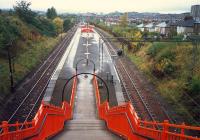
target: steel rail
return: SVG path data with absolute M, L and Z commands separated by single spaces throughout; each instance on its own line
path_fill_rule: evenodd
M 153 117 L 153 115 L 150 110 L 147 106 L 148 103 L 143 100 L 142 96 L 139 91 L 134 82 L 133 81 L 133 80 L 130 75 L 127 71 L 124 65 L 121 60 L 117 60 L 120 62 L 121 67 L 125 72 L 125 73 L 128 77 L 131 82 L 132 86 L 135 88 L 136 92 L 140 99 L 148 114 L 151 119 L 151 120 L 156 121 L 155 117 Z M 116 51 L 112 46 L 108 40 L 107 42 L 107 38 L 103 38 L 103 36 L 99 31 L 100 36 L 102 36 L 102 41 L 104 39 L 107 45 L 109 45 L 110 49 L 112 49 L 113 53 L 114 51 L 116 55 Z M 115 65 L 115 66 L 117 70 L 116 63 Z M 126 89 L 126 86 L 123 87 Z M 130 98 L 128 99 L 132 101 Z M 127 95 L 129 94 L 128 92 Z M 130 97 L 129 95 L 128 97 Z

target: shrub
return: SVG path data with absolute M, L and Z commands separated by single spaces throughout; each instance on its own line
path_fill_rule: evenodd
M 200 77 L 194 76 L 191 81 L 190 85 L 189 86 L 189 91 L 193 94 L 199 94 L 200 92 Z
M 149 48 L 147 54 L 151 56 L 151 57 L 155 57 L 158 52 L 163 48 L 163 45 L 160 43 L 152 43 L 154 44 L 150 47 Z
M 172 49 L 168 47 L 169 48 L 164 48 L 158 52 L 156 56 L 155 57 L 156 61 L 160 61 L 164 59 L 168 59 L 172 61 L 175 59 L 175 51 L 174 53 Z
M 175 71 L 176 67 L 175 65 L 170 59 L 164 58 L 165 59 L 161 59 L 161 60 L 154 63 L 153 72 L 153 74 L 157 77 L 161 78 L 166 75 L 170 75 Z

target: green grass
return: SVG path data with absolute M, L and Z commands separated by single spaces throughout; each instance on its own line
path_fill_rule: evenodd
M 132 62 L 136 64 L 140 70 L 144 72 L 146 75 L 155 86 L 161 95 L 165 98 L 168 103 L 172 105 L 177 114 L 178 114 L 184 119 L 186 123 L 196 125 L 200 125 L 200 124 L 199 120 L 195 120 L 193 117 L 192 110 L 188 105 L 187 107 L 187 99 L 186 101 L 181 98 L 185 95 L 183 94 L 190 94 L 187 92 L 188 86 L 188 77 L 192 76 L 191 73 L 192 73 L 190 68 L 192 59 L 192 55 L 191 53 L 192 49 L 192 45 L 187 43 L 171 44 L 165 43 L 167 44 L 157 44 L 159 46 L 154 46 L 155 44 L 150 44 L 145 46 L 135 53 L 128 53 L 128 57 L 132 60 Z M 151 72 L 153 68 L 152 65 L 159 62 L 159 61 L 163 59 L 168 59 L 172 61 L 176 68 L 171 75 L 165 75 L 164 77 L 160 78 L 154 76 Z M 199 86 L 198 81 L 200 80 L 196 78 L 194 81 L 192 86 L 194 87 L 196 94 L 199 90 Z M 196 63 L 195 68 L 199 67 L 200 65 L 199 63 Z M 199 74 L 197 70 L 195 73 L 194 71 L 194 76 Z M 154 52 L 151 54 L 149 54 L 149 50 L 150 51 Z M 199 54 L 195 57 L 200 58 Z M 195 96 L 192 97 L 195 98 Z M 195 109 L 195 107 L 192 108 Z

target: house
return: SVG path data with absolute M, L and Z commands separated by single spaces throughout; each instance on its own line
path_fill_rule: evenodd
M 193 33 L 193 31 L 195 20 L 192 18 L 185 18 L 185 19 L 178 22 L 177 25 L 177 34 L 188 34 L 188 35 Z
M 162 22 L 156 25 L 155 26 L 155 31 L 160 33 L 162 35 L 168 35 L 170 32 L 170 25 L 169 24 L 165 22 Z
M 144 26 L 144 31 L 153 32 L 155 32 L 155 24 L 154 23 L 150 23 Z
M 110 19 L 106 19 L 105 23 L 107 26 L 118 25 L 119 23 L 118 19 L 108 18 Z
M 177 34 L 177 21 L 171 21 L 167 24 L 170 26 L 170 32 L 169 36 L 173 36 Z
M 143 32 L 144 30 L 144 24 L 143 23 L 138 25 L 137 24 L 137 28 L 139 28 L 139 30 Z

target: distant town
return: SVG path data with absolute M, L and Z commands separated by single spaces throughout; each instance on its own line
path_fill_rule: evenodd
M 156 32 L 163 36 L 170 36 L 170 34 L 180 34 L 190 36 L 188 35 L 195 34 L 199 34 L 200 32 L 200 5 L 195 5 L 191 6 L 191 12 L 184 13 L 178 14 L 170 14 L 150 13 L 126 12 L 127 15 L 128 25 L 131 26 L 139 28 L 143 33 L 144 31 L 151 32 Z M 120 17 L 125 13 L 117 12 L 112 12 L 114 13 L 104 14 L 98 14 L 92 13 L 78 14 L 78 16 L 88 18 L 85 20 L 99 20 L 100 22 L 104 22 L 107 26 L 118 25 L 119 25 L 120 21 Z
M 131 26 L 139 28 L 142 32 L 156 32 L 161 34 L 159 35 L 165 36 L 167 37 L 173 35 L 171 34 L 183 35 L 190 36 L 188 35 L 196 34 L 200 34 L 200 5 L 193 5 L 191 6 L 191 10 L 192 11 L 179 14 L 167 14 L 155 13 L 147 12 L 143 13 L 135 12 L 126 12 L 128 13 L 118 12 L 118 11 L 106 14 L 100 13 L 102 14 L 93 13 L 87 12 L 89 13 L 78 13 L 74 14 L 70 13 L 64 13 L 60 14 L 60 16 L 67 17 L 69 16 L 78 17 L 79 21 L 83 19 L 89 21 L 99 21 L 104 23 L 108 26 L 117 25 L 119 25 L 120 21 L 120 17 L 125 14 L 127 14 L 128 25 Z M 45 15 L 45 11 L 35 11 L 40 15 Z M 2 11 L 9 11 L 9 9 L 5 9 Z

